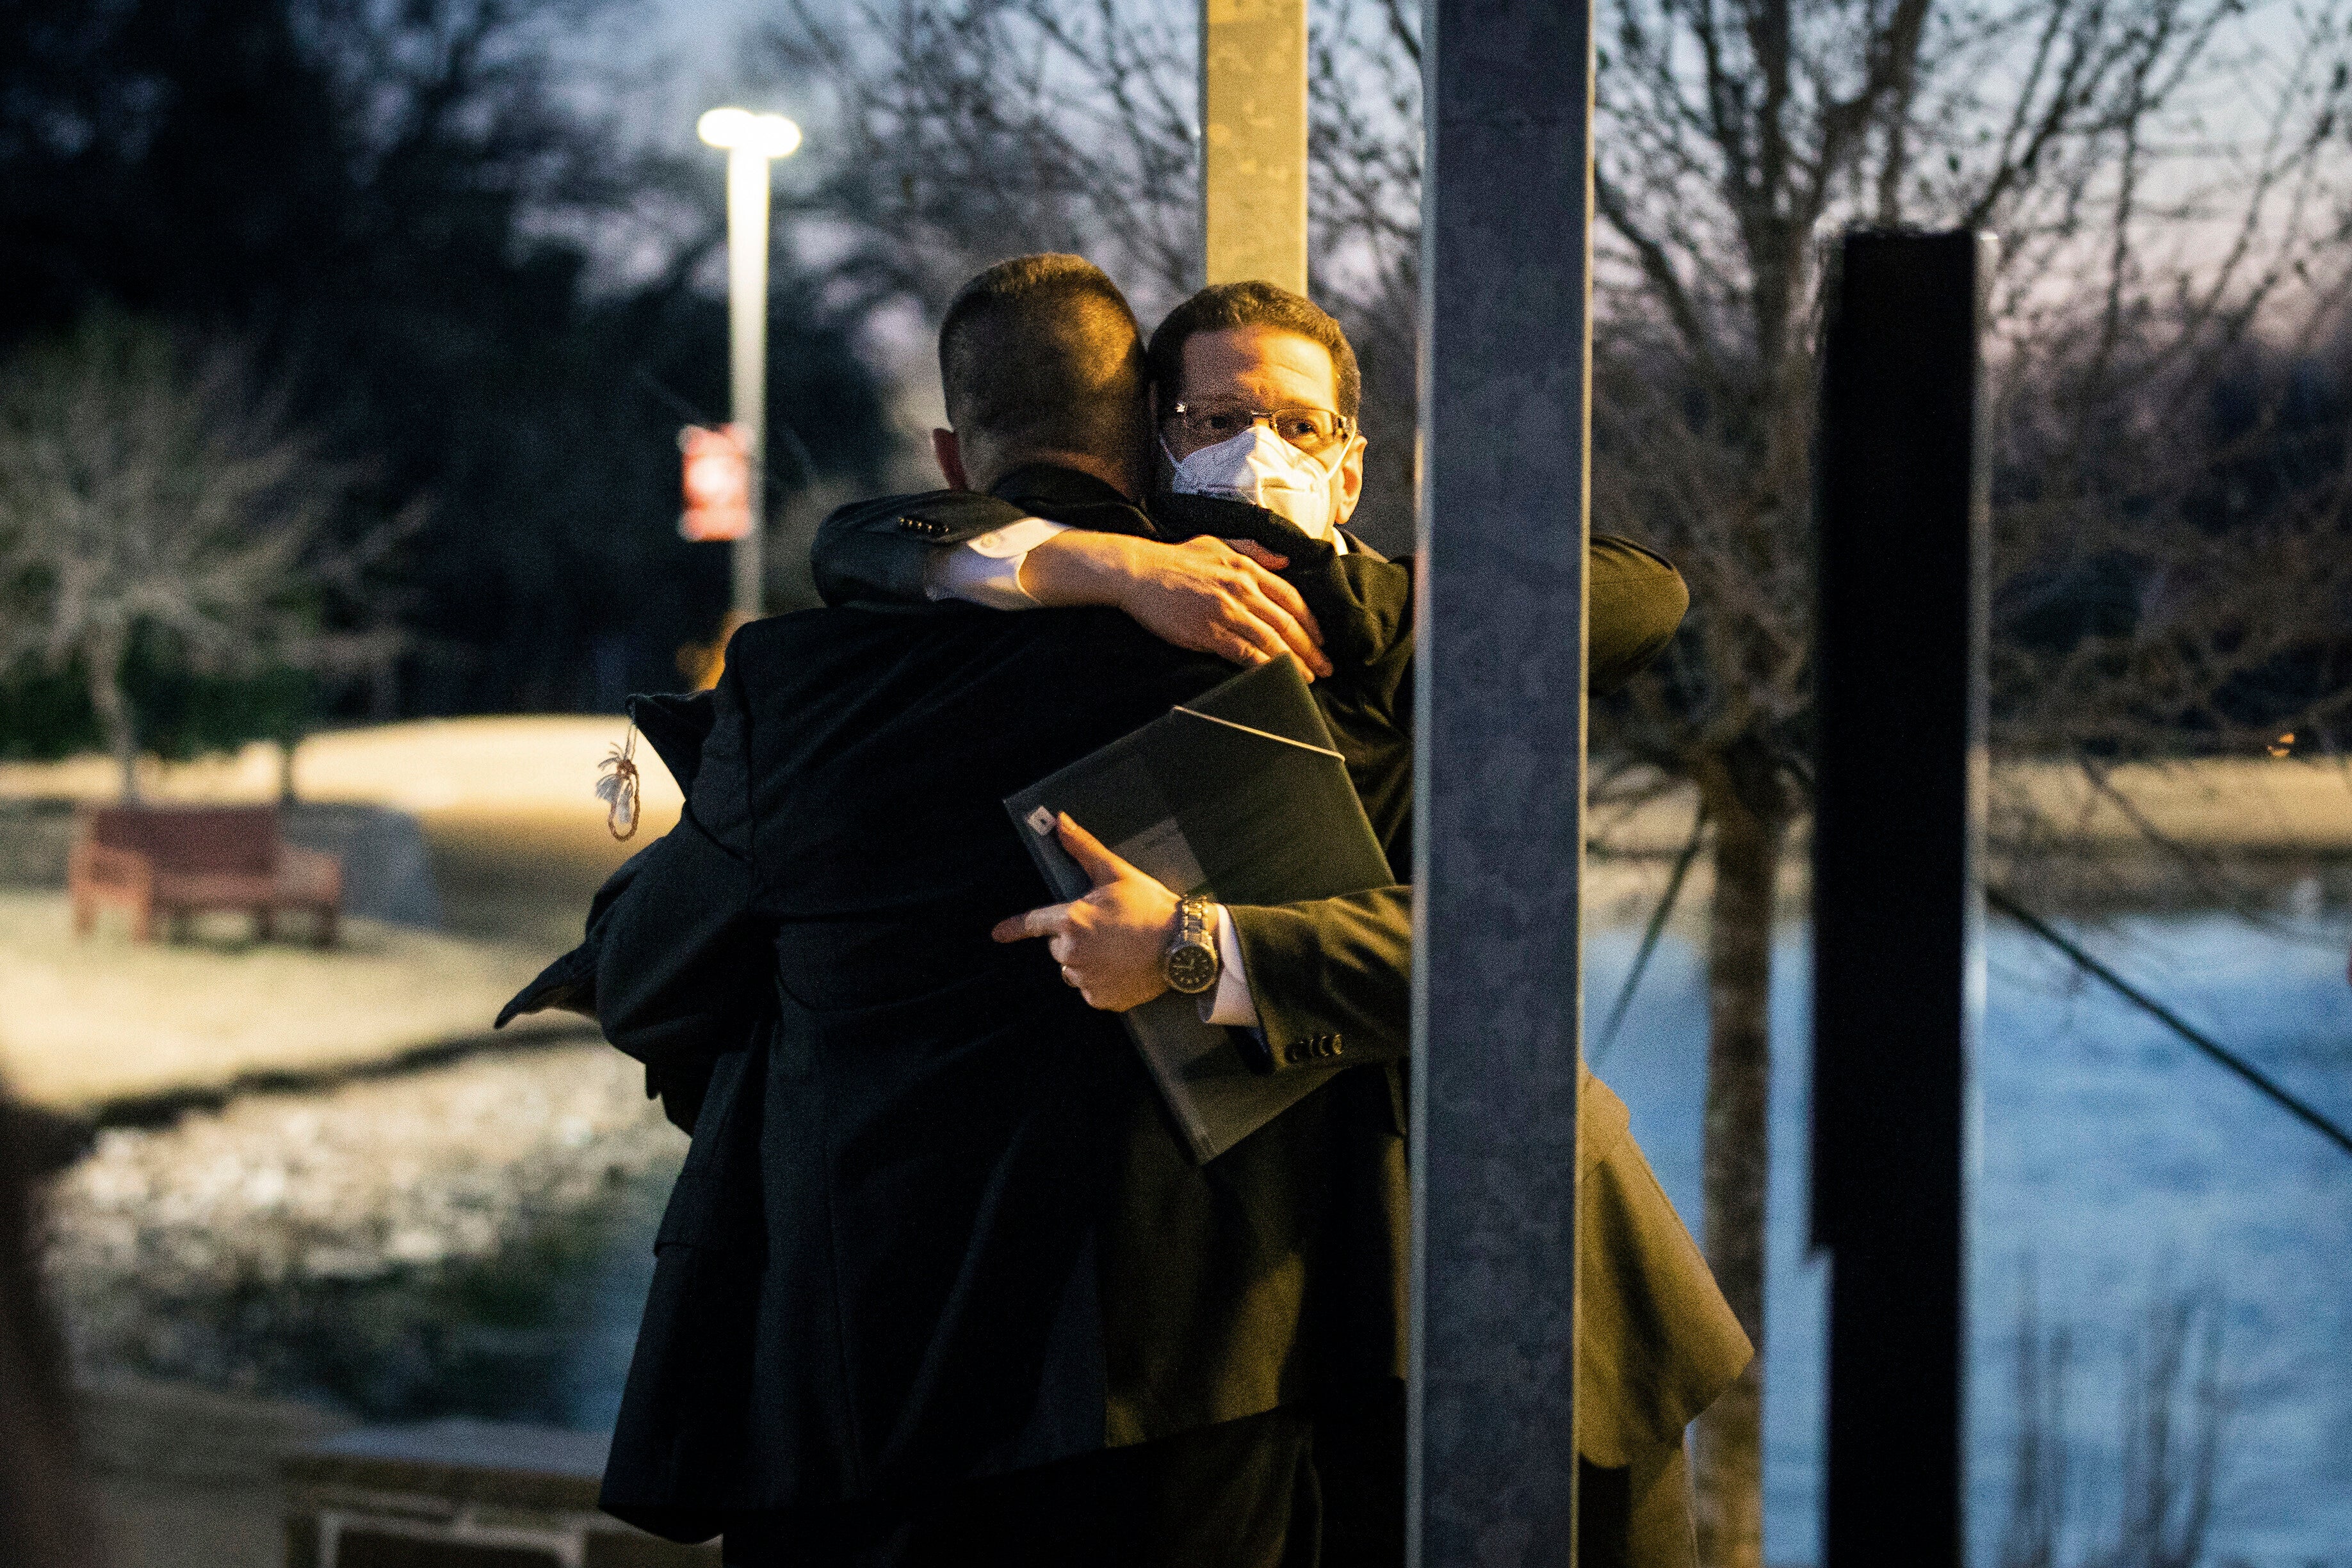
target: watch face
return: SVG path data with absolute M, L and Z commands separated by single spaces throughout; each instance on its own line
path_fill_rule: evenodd
M 1184 994 L 1198 994 L 1214 984 L 1218 977 L 1219 967 L 1213 950 L 1203 944 L 1187 943 L 1171 949 L 1166 961 L 1167 978 L 1173 988 Z

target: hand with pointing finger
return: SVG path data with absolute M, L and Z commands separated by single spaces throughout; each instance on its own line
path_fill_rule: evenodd
M 1094 889 L 1077 901 L 1033 910 L 1001 922 L 992 930 L 993 940 L 1003 944 L 1044 936 L 1066 982 L 1078 990 L 1090 1007 L 1121 1013 L 1151 1000 L 1167 988 L 1163 961 L 1179 900 L 1175 894 L 1112 852 L 1066 814 L 1059 816 L 1058 840 L 1091 879 Z

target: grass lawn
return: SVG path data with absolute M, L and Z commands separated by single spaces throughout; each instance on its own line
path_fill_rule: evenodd
M 0 1070 L 16 1095 L 53 1109 L 82 1112 L 118 1099 L 216 1087 L 251 1074 L 314 1072 L 382 1061 L 415 1049 L 488 1031 L 499 1007 L 554 953 L 532 943 L 494 942 L 349 920 L 338 947 L 322 951 L 301 943 L 298 920 L 281 923 L 298 940 L 254 944 L 243 917 L 205 917 L 184 943 L 134 944 L 121 919 L 104 915 L 91 937 L 76 939 L 62 893 L 0 891 L 0 969 L 8 978 L 8 1005 L 0 1018 Z

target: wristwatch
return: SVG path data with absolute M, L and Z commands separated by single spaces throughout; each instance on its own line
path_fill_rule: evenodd
M 1162 963 L 1168 986 L 1179 993 L 1197 996 L 1216 985 L 1223 968 L 1215 940 L 1215 922 L 1211 913 L 1213 906 L 1209 899 L 1198 895 L 1182 899 L 1178 906 L 1174 927 Z

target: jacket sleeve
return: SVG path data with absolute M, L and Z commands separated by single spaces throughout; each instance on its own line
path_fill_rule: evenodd
M 854 602 L 921 603 L 925 599 L 925 565 L 934 550 L 954 547 L 1028 516 L 1016 505 L 988 495 L 962 491 L 942 490 L 856 503 L 838 508 L 820 524 L 811 553 L 812 574 L 820 595 L 829 607 Z
M 1690 602 L 1687 588 L 1678 570 L 1662 557 L 1622 538 L 1597 533 L 1591 536 L 1588 558 L 1589 601 L 1588 690 L 1598 695 L 1620 686 L 1663 652 L 1679 626 Z
M 553 1009 L 573 1012 L 593 1019 L 596 1016 L 595 979 L 604 929 L 614 905 L 633 883 L 645 858 L 653 852 L 652 845 L 632 856 L 612 873 L 592 900 L 583 942 L 545 967 L 532 981 L 509 999 L 494 1020 L 493 1028 L 502 1030 L 516 1018 Z
M 593 1001 L 598 1021 L 609 1042 L 646 1065 L 649 1087 L 669 1097 L 698 1101 L 711 1063 L 721 1051 L 735 1048 L 773 1007 L 769 934 L 756 915 L 746 722 L 732 648 L 727 671 L 713 696 L 713 722 L 679 825 L 636 858 L 634 874 L 605 910 L 595 958 Z
M 1271 906 L 1229 905 L 1269 1058 L 1260 1067 L 1273 1072 L 1402 1060 L 1409 1054 L 1412 889 L 1396 884 L 1338 897 Z

